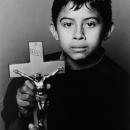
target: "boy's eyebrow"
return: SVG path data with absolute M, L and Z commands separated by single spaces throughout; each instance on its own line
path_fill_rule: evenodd
M 89 17 L 82 20 L 85 21 L 92 19 L 95 19 L 96 21 L 100 21 L 100 18 L 98 17 Z M 74 21 L 74 19 L 72 18 L 67 17 L 63 17 L 60 19 L 60 23 L 62 20 L 69 20 Z
M 96 20 L 98 23 L 100 20 L 100 18 L 98 17 L 87 17 L 89 18 L 85 18 L 84 21 L 86 21 L 92 19 Z
M 63 17 L 60 19 L 60 23 L 62 20 L 69 20 L 74 21 L 74 19 L 73 18 Z

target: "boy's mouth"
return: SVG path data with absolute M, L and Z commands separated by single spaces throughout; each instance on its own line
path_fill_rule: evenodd
M 88 47 L 84 46 L 82 47 L 71 47 L 71 50 L 76 53 L 82 53 L 87 51 Z

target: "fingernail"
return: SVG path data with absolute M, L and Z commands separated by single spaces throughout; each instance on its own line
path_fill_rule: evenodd
M 51 84 L 47 84 L 47 89 L 49 90 L 51 88 Z
M 34 128 L 35 127 L 31 122 L 28 126 L 28 127 L 30 130 Z

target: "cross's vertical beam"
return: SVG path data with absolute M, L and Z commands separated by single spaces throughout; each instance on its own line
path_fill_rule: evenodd
M 43 46 L 42 42 L 31 42 L 29 45 L 30 58 L 30 62 L 35 64 L 37 62 L 43 62 L 44 61 L 43 52 Z

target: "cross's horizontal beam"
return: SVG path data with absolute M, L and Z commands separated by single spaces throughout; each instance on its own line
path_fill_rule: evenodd
M 20 75 L 15 73 L 14 70 L 18 70 L 28 75 L 32 75 L 36 73 L 39 73 L 43 75 L 46 75 L 51 73 L 55 70 L 61 67 L 65 68 L 64 67 L 64 61 L 54 61 L 44 62 L 43 57 L 44 59 L 43 54 L 43 49 L 42 42 L 29 42 L 29 46 L 30 58 L 30 62 L 28 63 L 17 64 L 13 64 L 9 65 L 10 75 L 10 77 L 19 77 Z

